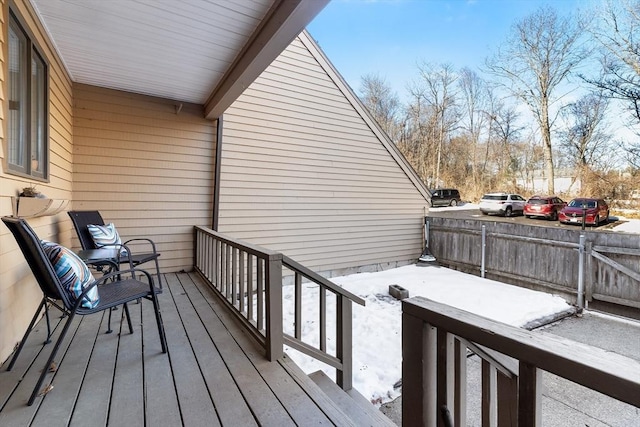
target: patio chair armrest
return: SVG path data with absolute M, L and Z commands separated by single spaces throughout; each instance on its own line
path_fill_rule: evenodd
M 150 292 L 154 292 L 154 283 L 152 275 L 145 270 L 136 268 L 114 271 L 103 276 L 95 280 L 83 289 L 83 291 L 76 299 L 74 306 L 74 311 L 79 307 L 90 290 L 96 286 L 103 285 L 118 285 L 118 280 L 110 281 L 109 279 L 116 277 L 117 278 L 125 274 L 131 274 L 135 278 L 136 273 L 140 273 L 146 276 L 150 288 Z
M 127 245 L 131 242 L 142 241 L 146 242 L 151 246 L 153 254 L 157 254 L 156 246 L 153 240 L 152 240 L 148 238 L 133 238 L 123 242 L 123 245 Z
M 133 279 L 136 274 L 140 273 L 146 277 L 149 284 L 150 283 L 152 290 L 154 283 L 153 278 L 151 274 L 145 270 L 140 268 L 130 268 L 132 269 L 119 270 L 106 274 L 95 280 L 91 285 L 92 286 L 95 284 L 99 285 L 110 284 L 117 284 L 119 280 L 109 280 L 115 278 L 117 279 L 124 275 L 130 274 Z

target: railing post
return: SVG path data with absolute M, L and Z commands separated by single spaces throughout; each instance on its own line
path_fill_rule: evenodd
M 520 361 L 519 367 L 518 406 L 518 427 L 537 427 L 541 426 L 541 394 L 539 390 L 541 383 L 541 372 L 536 366 Z
M 402 423 L 404 427 L 421 426 L 435 427 L 437 423 L 436 397 L 437 365 L 436 348 L 437 344 L 437 329 L 419 319 L 406 313 L 403 308 L 402 321 L 402 377 L 403 381 L 402 416 Z
M 337 295 L 337 319 L 336 332 L 338 336 L 336 354 L 337 358 L 342 361 L 342 369 L 338 369 L 336 373 L 336 383 L 344 390 L 348 390 L 352 389 L 353 373 L 352 340 L 352 301 L 342 296 Z
M 283 357 L 283 347 L 284 343 L 283 328 L 282 285 L 282 254 L 277 254 L 273 256 L 269 256 L 266 268 L 266 305 L 267 309 L 266 344 L 267 360 L 274 361 Z
M 579 238 L 579 253 L 578 276 L 577 304 L 580 312 L 584 309 L 584 300 L 585 302 L 584 293 L 584 274 L 585 242 L 585 235 L 581 234 Z
M 486 226 L 482 224 L 482 233 L 481 254 L 481 277 L 484 278 L 486 269 L 485 271 L 486 264 L 485 266 L 486 252 Z

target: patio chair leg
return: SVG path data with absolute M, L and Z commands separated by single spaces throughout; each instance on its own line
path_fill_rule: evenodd
M 109 334 L 113 332 L 111 328 L 111 323 L 112 309 L 109 309 L 108 312 L 108 328 L 106 332 L 104 333 Z
M 51 336 L 52 332 L 51 330 L 49 313 L 48 306 L 45 300 L 43 299 L 47 328 L 47 337 L 45 341 L 43 342 L 48 345 L 51 341 Z
M 127 303 L 124 303 L 123 306 L 125 314 L 129 329 L 129 330 L 132 335 L 133 331 L 132 324 L 130 316 L 129 309 Z
M 44 306 L 46 310 L 46 300 L 47 299 L 43 298 L 27 329 L 14 354 L 11 360 L 9 365 L 6 370 L 10 371 L 13 367 L 33 327 L 38 320 L 39 314 Z M 45 342 L 45 345 L 51 341 L 48 338 Z M 50 338 L 50 332 L 47 337 Z M 47 318 L 47 325 L 48 323 L 48 316 Z
M 152 301 L 156 318 L 161 344 L 162 352 L 165 353 L 167 352 L 166 334 L 165 333 L 160 311 L 159 304 L 157 299 L 157 295 L 154 291 L 151 296 Z
M 38 380 L 28 401 L 27 405 L 31 406 L 36 398 L 41 387 L 52 363 L 63 340 L 67 333 L 73 319 L 75 313 L 71 313 L 68 315 L 68 319 L 63 328 L 61 332 L 59 337 L 55 343 L 51 353 L 42 371 Z
M 159 285 L 159 287 L 162 291 L 163 287 L 162 280 L 160 271 L 159 266 L 158 258 L 156 257 L 154 261 L 155 261 L 156 269 L 157 280 Z

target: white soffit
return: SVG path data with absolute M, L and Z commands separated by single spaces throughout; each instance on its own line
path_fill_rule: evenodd
M 270 63 L 326 4 L 328 0 L 37 0 L 31 0 L 74 82 L 110 88 L 200 104 L 224 97 L 214 91 L 218 86 L 235 79 L 230 74 L 246 73 L 246 69 L 234 70 L 239 62 L 251 65 L 252 61 L 241 61 L 247 50 L 254 55 L 266 46 L 272 53 Z M 260 34 L 264 26 L 277 27 L 276 31 L 271 30 L 266 38 Z M 261 63 L 262 70 L 253 70 L 254 78 L 269 65 Z

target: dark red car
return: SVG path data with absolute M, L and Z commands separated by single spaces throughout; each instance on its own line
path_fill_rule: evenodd
M 563 209 L 568 204 L 558 197 L 554 196 L 540 196 L 536 195 L 529 198 L 525 205 L 523 214 L 528 218 L 541 217 L 552 220 L 557 220 L 559 211 Z
M 585 220 L 585 224 L 593 225 L 596 226 L 603 222 L 607 223 L 609 219 L 609 207 L 605 200 L 598 198 L 577 198 L 570 201 L 565 208 L 560 211 L 558 218 L 561 223 L 573 223 L 582 224 L 583 211 L 586 215 Z

